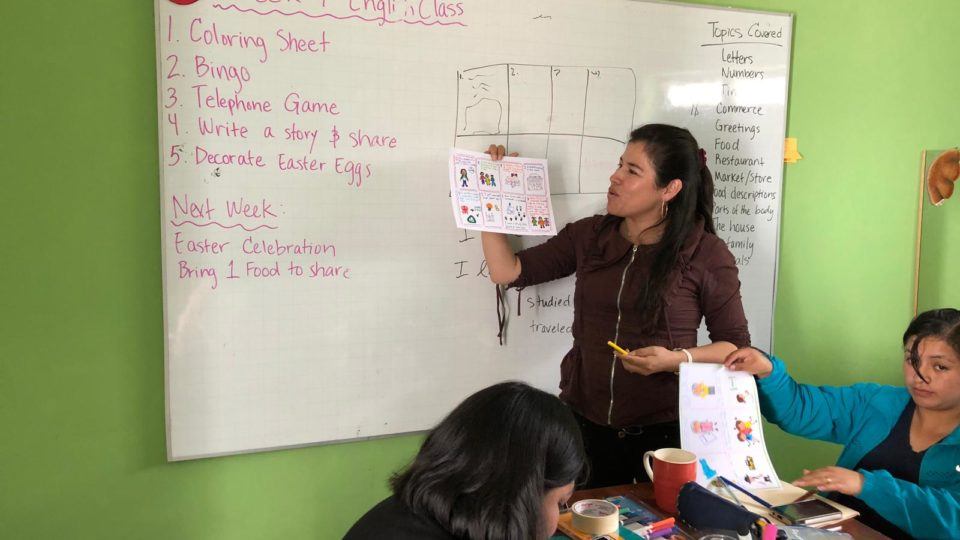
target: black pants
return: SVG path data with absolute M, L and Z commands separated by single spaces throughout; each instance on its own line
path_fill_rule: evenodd
M 647 451 L 668 447 L 680 448 L 679 422 L 670 422 L 646 426 L 638 426 L 621 429 L 596 424 L 574 412 L 580 428 L 586 450 L 589 468 L 586 484 L 578 489 L 587 489 L 649 481 L 642 462 L 643 454 Z

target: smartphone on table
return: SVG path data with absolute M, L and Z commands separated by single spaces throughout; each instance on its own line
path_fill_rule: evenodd
M 811 499 L 803 501 L 773 507 L 772 511 L 776 517 L 791 525 L 814 525 L 839 520 L 842 516 L 839 509 L 825 501 L 818 499 Z

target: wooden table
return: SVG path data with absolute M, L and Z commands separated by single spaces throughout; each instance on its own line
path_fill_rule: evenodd
M 586 490 L 574 491 L 569 503 L 584 499 L 597 498 L 601 499 L 612 496 L 621 495 L 645 503 L 663 516 L 668 515 L 658 510 L 654 498 L 652 483 L 641 483 Z M 854 519 L 850 519 L 840 523 L 841 530 L 849 534 L 858 540 L 863 539 L 869 540 L 889 538 L 866 525 Z

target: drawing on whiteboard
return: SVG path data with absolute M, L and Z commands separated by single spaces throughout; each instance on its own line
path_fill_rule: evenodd
M 461 131 L 473 135 L 495 135 L 501 133 L 501 124 L 503 113 L 503 103 L 496 97 L 487 97 L 492 87 L 481 79 L 495 76 L 488 73 L 478 73 L 467 76 L 469 89 L 473 91 L 470 103 L 465 105 L 463 117 L 464 126 Z
M 503 106 L 499 101 L 488 98 L 481 98 L 471 105 L 466 106 L 463 119 L 464 123 L 463 131 L 472 135 L 491 135 L 500 134 L 500 125 L 503 113 Z M 483 119 L 493 118 L 497 119 L 493 122 L 484 122 Z M 474 123 L 479 127 L 473 128 Z M 474 119 L 472 124 L 470 118 Z
M 454 147 L 482 151 L 492 144 L 501 144 L 524 157 L 548 159 L 553 195 L 606 194 L 610 163 L 616 163 L 626 143 L 626 137 L 634 126 L 638 84 L 635 72 L 626 67 L 537 65 L 504 63 L 466 69 L 458 72 L 457 129 Z M 536 181 L 536 174 L 526 178 L 527 182 Z

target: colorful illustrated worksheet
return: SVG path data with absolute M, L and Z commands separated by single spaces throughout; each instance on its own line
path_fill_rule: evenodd
M 487 154 L 451 148 L 450 155 L 451 200 L 457 228 L 523 235 L 556 235 L 556 226 L 550 196 L 547 161 L 540 159 L 505 157 L 500 161 L 493 161 Z
M 698 458 L 697 482 L 708 487 L 709 479 L 719 475 L 749 490 L 780 488 L 780 482 L 769 458 L 762 429 L 756 382 L 750 374 L 728 371 L 723 365 L 683 363 L 680 370 L 679 391 L 681 446 L 686 450 L 693 452 Z

